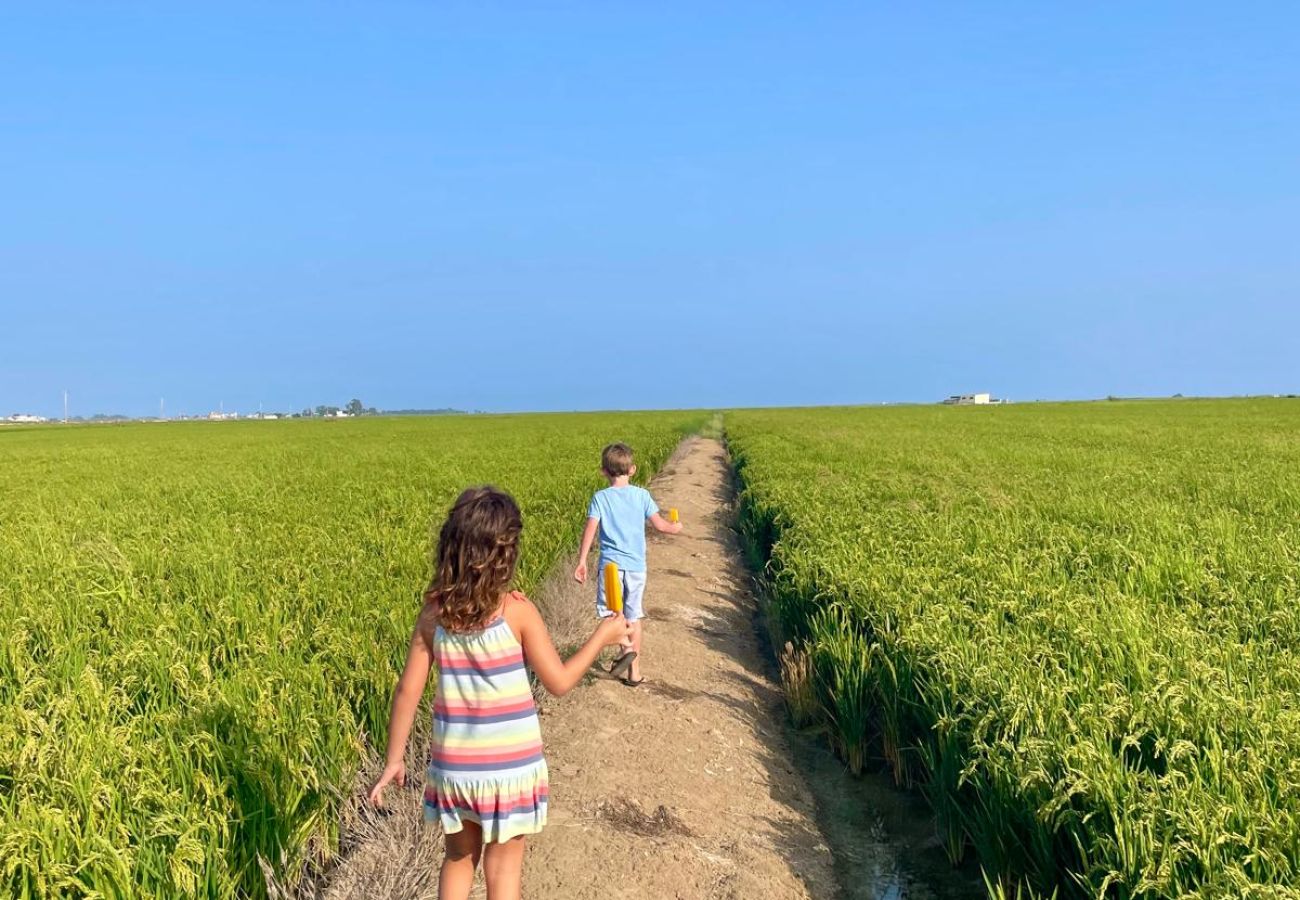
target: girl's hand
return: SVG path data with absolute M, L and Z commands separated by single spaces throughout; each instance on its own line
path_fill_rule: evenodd
M 371 789 L 368 795 L 369 801 L 374 807 L 383 808 L 382 795 L 385 787 L 390 783 L 395 781 L 399 786 L 404 786 L 406 778 L 404 762 L 399 761 L 395 763 L 388 763 L 377 781 Z
M 602 619 L 598 627 L 596 633 L 605 646 L 615 644 L 624 643 L 630 638 L 632 626 L 625 619 L 621 613 L 616 613 Z
M 583 584 L 585 583 L 588 573 L 587 568 L 587 563 L 584 561 L 578 564 L 574 571 L 573 576 L 576 582 Z

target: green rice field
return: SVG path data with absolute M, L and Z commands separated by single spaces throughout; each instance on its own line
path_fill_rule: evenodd
M 766 583 L 766 607 L 795 724 L 823 733 L 851 771 L 882 769 L 929 798 L 950 857 L 982 866 L 992 895 L 1127 898 L 1300 897 L 1300 400 L 1263 399 L 736 411 L 723 423 L 741 487 L 740 528 Z M 440 516 L 466 484 L 496 482 L 520 499 L 526 523 L 520 585 L 530 590 L 576 542 L 604 443 L 617 437 L 635 446 L 643 480 L 705 416 L 674 412 L 11 428 L 0 433 L 0 897 L 259 897 L 266 891 L 259 859 L 287 878 L 337 845 L 339 808 L 368 743 L 381 737 Z
M 9 429 L 0 432 L 0 857 L 0 897 L 233 897 L 265 894 L 258 857 L 291 877 L 311 848 L 322 854 L 337 843 L 338 807 L 370 736 L 383 736 L 392 691 L 429 568 L 434 531 L 454 496 L 468 484 L 492 482 L 515 494 L 527 521 L 519 584 L 530 590 L 561 554 L 575 548 L 589 494 L 599 483 L 599 450 L 615 437 L 636 447 L 643 473 L 649 474 L 703 417 L 689 412 L 132 425 Z
M 1262 399 L 1006 406 L 743 411 L 727 416 L 727 435 L 742 483 L 742 525 L 757 563 L 766 566 L 770 613 L 792 713 L 801 725 L 821 726 L 851 769 L 881 766 L 926 791 L 953 859 L 974 852 L 996 893 L 1123 898 L 1300 897 L 1300 400 Z

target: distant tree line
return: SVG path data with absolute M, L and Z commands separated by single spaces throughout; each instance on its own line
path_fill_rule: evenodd
M 464 415 L 466 410 L 451 408 L 427 408 L 382 410 L 364 405 L 361 400 L 355 398 L 343 407 L 328 405 L 318 405 L 313 408 L 305 408 L 299 413 L 295 413 L 292 417 L 335 417 L 341 413 L 348 416 L 393 416 L 416 415 L 426 416 L 431 415 Z
M 336 416 L 341 412 L 349 416 L 371 416 L 381 414 L 375 407 L 366 407 L 359 399 L 353 398 L 343 407 L 327 405 L 318 405 L 314 408 L 305 408 L 299 415 L 303 417 L 331 417 Z

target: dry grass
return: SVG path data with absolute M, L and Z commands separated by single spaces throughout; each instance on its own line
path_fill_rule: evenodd
M 378 811 L 365 802 L 365 794 L 382 768 L 382 755 L 371 751 L 342 810 L 340 855 L 337 866 L 322 877 L 306 878 L 293 890 L 280 894 L 286 900 L 386 898 L 390 900 L 420 900 L 437 896 L 436 872 L 441 863 L 444 843 L 441 828 L 423 823 L 422 794 L 430 724 L 426 716 L 418 717 L 407 758 L 407 785 L 402 788 L 389 788 L 386 795 L 387 807 Z
M 555 645 L 564 654 L 582 645 L 590 635 L 595 624 L 594 611 L 594 580 L 590 577 L 586 585 L 580 585 L 572 579 L 572 572 L 577 562 L 577 554 L 573 553 L 561 559 L 552 573 L 531 597 L 546 622 Z M 589 563 L 589 569 L 595 571 L 594 557 Z
M 801 728 L 810 724 L 817 718 L 818 706 L 813 684 L 811 659 L 805 650 L 796 648 L 792 642 L 787 641 L 779 658 L 780 672 L 784 695 L 791 719 L 795 727 Z
M 692 832 L 675 813 L 662 804 L 657 806 L 653 812 L 648 813 L 636 802 L 627 798 L 602 801 L 596 806 L 595 813 L 596 817 L 614 829 L 637 836 L 658 837 L 670 834 L 681 836 L 691 836 Z

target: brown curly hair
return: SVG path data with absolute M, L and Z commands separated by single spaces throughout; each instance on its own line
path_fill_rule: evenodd
M 499 606 L 515 575 L 523 523 L 519 507 L 510 495 L 491 486 L 467 488 L 457 499 L 440 531 L 432 581 L 424 593 L 425 603 L 435 604 L 439 623 L 450 632 L 464 632 L 482 629 Z

